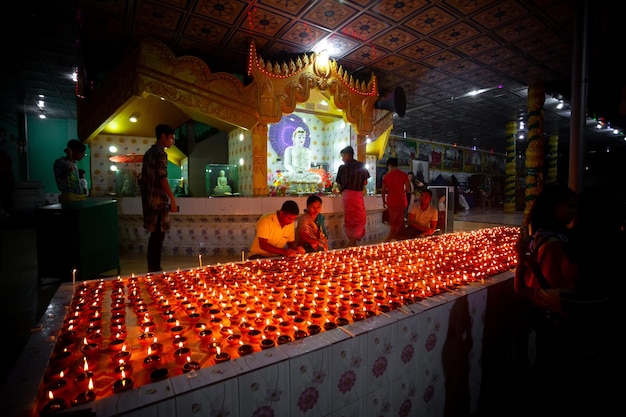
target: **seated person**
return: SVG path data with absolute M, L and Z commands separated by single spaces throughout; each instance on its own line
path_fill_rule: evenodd
M 217 179 L 217 184 L 215 188 L 214 186 L 214 193 L 217 194 L 222 194 L 231 193 L 232 191 L 231 187 L 228 184 L 228 180 L 225 175 L 225 171 L 220 169 L 219 174 L 219 175 Z
M 432 195 L 432 190 L 428 189 L 424 189 L 420 194 L 419 201 L 410 205 L 408 213 L 408 218 L 407 237 L 411 238 L 423 236 L 428 236 L 434 234 L 437 230 L 438 216 L 438 212 L 437 208 L 431 205 Z
M 304 247 L 296 245 L 294 223 L 299 214 L 299 208 L 296 202 L 292 200 L 287 200 L 283 204 L 280 210 L 262 215 L 257 222 L 256 227 L 256 233 L 249 251 L 248 259 L 255 259 L 279 256 L 286 256 L 290 257 L 305 253 Z
M 292 140 L 293 145 L 286 148 L 284 152 L 284 163 L 286 171 L 285 176 L 288 181 L 293 182 L 313 183 L 317 184 L 321 182 L 321 176 L 314 172 L 310 172 L 311 163 L 310 150 L 304 146 L 306 139 L 306 131 L 301 127 L 294 129 Z
M 312 252 L 328 250 L 328 241 L 324 217 L 321 213 L 322 205 L 322 199 L 317 195 L 310 195 L 307 199 L 307 208 L 304 213 L 299 219 L 296 234 L 297 243 L 304 248 L 306 252 Z

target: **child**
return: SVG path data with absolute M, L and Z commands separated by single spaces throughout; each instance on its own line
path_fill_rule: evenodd
M 86 171 L 83 169 L 78 169 L 79 177 L 79 182 L 84 196 L 88 196 L 89 194 L 89 190 L 87 181 L 85 177 Z

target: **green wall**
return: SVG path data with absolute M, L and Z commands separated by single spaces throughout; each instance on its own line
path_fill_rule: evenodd
M 26 118 L 27 158 L 20 158 L 19 151 L 19 140 L 18 128 L 19 118 L 14 115 L 2 114 L 0 118 L 0 148 L 6 149 L 13 162 L 13 169 L 15 177 L 20 181 L 41 182 L 43 193 L 58 193 L 53 172 L 53 164 L 56 159 L 65 155 L 64 150 L 68 141 L 77 137 L 77 122 L 73 119 L 61 119 L 30 117 Z M 87 173 L 86 178 L 91 185 L 90 154 L 90 148 L 88 143 L 85 158 L 78 163 L 78 167 L 84 169 Z M 177 180 L 181 175 L 181 167 L 168 163 L 168 178 Z M 25 177 L 20 174 L 21 170 L 28 173 Z M 27 167 L 20 167 L 20 164 L 27 164 Z

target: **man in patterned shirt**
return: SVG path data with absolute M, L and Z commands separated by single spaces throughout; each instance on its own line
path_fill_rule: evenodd
M 354 150 L 350 145 L 340 151 L 342 160 L 344 164 L 339 166 L 336 181 L 342 194 L 342 200 L 344 208 L 344 227 L 348 240 L 347 246 L 355 246 L 364 236 L 367 217 L 364 201 L 363 192 L 370 175 L 363 162 L 354 159 Z
M 162 271 L 161 262 L 161 253 L 166 231 L 170 229 L 169 212 L 178 212 L 178 207 L 174 195 L 169 185 L 167 167 L 168 161 L 165 149 L 174 145 L 174 131 L 170 126 L 161 124 L 155 127 L 156 142 L 144 155 L 140 181 L 141 187 L 144 227 L 150 234 L 147 251 L 148 272 Z

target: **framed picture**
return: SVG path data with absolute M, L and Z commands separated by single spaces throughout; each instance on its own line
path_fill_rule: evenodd
M 412 163 L 412 171 L 414 174 L 416 180 L 420 181 L 425 184 L 430 183 L 429 174 L 429 161 L 413 160 Z

